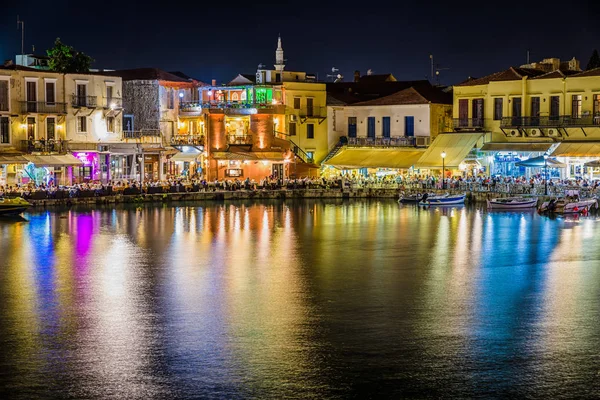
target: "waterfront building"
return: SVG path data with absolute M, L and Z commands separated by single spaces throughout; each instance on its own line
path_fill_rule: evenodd
M 267 177 L 281 179 L 297 176 L 315 176 L 318 172 L 317 164 L 327 155 L 326 85 L 316 81 L 314 76 L 303 72 L 285 71 L 282 43 L 279 37 L 274 68 L 269 70 L 260 64 L 255 75 L 240 74 L 227 84 L 217 85 L 215 80 L 210 86 L 201 87 L 201 99 L 207 133 L 207 149 L 209 160 L 209 180 L 233 178 L 260 180 Z
M 547 59 L 539 63 L 533 63 L 519 67 L 514 67 L 479 78 L 473 78 L 454 86 L 454 130 L 458 133 L 471 133 L 479 137 L 472 153 L 476 153 L 483 172 L 487 173 L 516 176 L 542 172 L 542 168 L 532 169 L 517 166 L 518 162 L 529 158 L 546 154 L 566 164 L 568 168 L 552 170 L 553 176 L 565 178 L 578 177 L 593 178 L 593 169 L 585 164 L 600 157 L 600 69 L 580 71 L 577 59 L 563 62 L 557 59 Z
M 135 69 L 113 71 L 107 74 L 120 77 L 123 81 L 123 131 L 121 144 L 111 147 L 113 175 L 114 179 L 161 180 L 172 177 L 202 177 L 204 173 L 204 120 L 199 102 L 199 88 L 204 84 L 179 72 L 171 73 L 155 68 L 139 68 Z
M 0 182 L 6 184 L 35 182 L 39 184 L 53 182 L 60 184 L 98 180 L 105 182 L 110 179 L 110 163 L 109 146 L 121 141 L 122 122 L 120 97 L 122 90 L 121 79 L 117 77 L 108 77 L 102 73 L 64 74 L 16 65 L 0 66 Z
M 449 130 L 451 125 L 452 94 L 447 90 L 433 86 L 427 81 L 413 81 L 399 82 L 390 74 L 362 76 L 357 72 L 353 81 L 328 84 L 329 145 L 330 151 L 324 163 L 328 167 L 323 170 L 328 173 L 334 170 L 359 170 L 364 174 L 415 171 L 419 169 L 418 173 L 428 173 L 432 165 L 419 166 L 419 161 L 425 154 L 434 139 L 440 134 Z

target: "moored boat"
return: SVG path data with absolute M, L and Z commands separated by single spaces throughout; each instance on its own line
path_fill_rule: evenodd
M 427 196 L 424 196 L 419 203 L 419 205 L 428 206 L 434 206 L 455 205 L 464 204 L 466 196 L 465 193 L 461 195 L 457 195 L 435 196 L 431 197 Z
M 418 203 L 426 196 L 430 198 L 433 197 L 447 197 L 448 195 L 447 193 L 442 195 L 437 195 L 434 193 L 418 193 L 410 195 L 404 195 L 404 193 L 401 193 L 398 201 L 401 203 L 406 204 L 416 204 Z
M 562 197 L 555 199 L 551 199 L 548 201 L 542 203 L 538 210 L 539 212 L 544 213 L 544 212 L 565 214 L 570 213 L 584 213 L 589 211 L 594 208 L 598 208 L 598 202 L 596 198 L 583 200 L 578 197 L 566 196 L 568 197 Z
M 12 216 L 19 215 L 30 207 L 32 205 L 21 197 L 17 197 L 15 198 L 0 198 L 0 216 Z
M 502 209 L 504 210 L 517 209 L 534 208 L 537 204 L 537 198 L 511 197 L 507 197 L 503 198 L 496 198 L 487 200 L 487 209 Z

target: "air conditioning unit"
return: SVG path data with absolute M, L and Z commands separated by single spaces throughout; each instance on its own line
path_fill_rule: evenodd
M 99 152 L 109 152 L 109 146 L 107 145 L 99 145 Z
M 549 129 L 547 133 L 547 135 L 551 137 L 555 137 L 559 136 L 559 134 L 557 130 L 555 129 Z
M 529 132 L 529 136 L 533 137 L 537 137 L 542 136 L 542 134 L 540 130 L 538 129 L 533 129 Z
M 520 131 L 516 130 L 511 130 L 508 135 L 508 136 L 515 137 L 520 137 L 521 135 Z

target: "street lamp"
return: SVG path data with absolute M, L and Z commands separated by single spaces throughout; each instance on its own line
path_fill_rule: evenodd
M 548 180 L 547 167 L 547 163 L 548 155 L 546 154 L 543 155 L 544 161 L 544 174 L 545 190 L 545 194 L 547 197 L 548 193 Z
M 445 161 L 446 153 L 444 150 L 441 154 L 443 166 L 442 171 L 442 189 L 445 189 Z

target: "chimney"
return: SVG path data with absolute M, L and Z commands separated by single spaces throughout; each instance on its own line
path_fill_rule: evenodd
M 211 81 L 212 86 L 216 86 L 216 79 L 212 79 L 212 83 Z
M 357 70 L 355 71 L 354 72 L 354 82 L 358 82 L 360 79 L 360 72 L 361 71 Z

